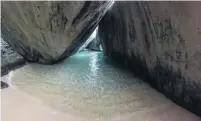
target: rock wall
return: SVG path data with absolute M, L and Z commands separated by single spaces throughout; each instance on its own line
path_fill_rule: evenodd
M 101 21 L 99 25 L 99 34 L 105 54 L 118 62 L 123 64 L 129 68 L 138 76 L 148 82 L 159 91 L 161 92 L 178 104 L 198 115 L 201 116 L 201 18 L 200 14 L 201 8 L 201 2 L 133 2 L 125 1 L 123 2 L 115 2 L 111 9 L 107 13 Z
M 57 62 L 57 61 L 69 56 L 78 50 L 81 45 L 83 44 L 93 31 L 107 10 L 111 5 L 113 1 L 86 1 L 88 2 L 80 1 L 59 1 L 61 2 L 53 1 L 18 1 L 3 1 L 1 5 L 1 22 L 2 38 L 8 43 L 21 55 L 28 61 L 43 63 L 48 64 Z

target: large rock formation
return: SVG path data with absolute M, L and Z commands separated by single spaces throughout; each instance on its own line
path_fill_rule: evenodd
M 66 1 L 59 2 L 53 1 L 40 2 L 34 1 L 21 2 L 15 1 L 9 2 L 5 1 L 2 2 L 1 21 L 2 38 L 8 43 L 20 54 L 28 61 L 43 63 L 47 64 L 56 62 L 70 55 L 78 50 L 80 46 L 84 43 L 93 31 L 107 10 L 111 5 L 112 1 L 87 2 L 81 1 L 72 1 L 74 2 Z
M 201 18 L 200 14 L 201 8 L 201 2 L 115 2 L 112 8 L 107 13 L 101 21 L 99 25 L 99 33 L 104 51 L 109 57 L 125 65 L 133 71 L 134 73 L 147 81 L 158 90 L 178 104 L 195 113 L 196 114 L 201 116 Z

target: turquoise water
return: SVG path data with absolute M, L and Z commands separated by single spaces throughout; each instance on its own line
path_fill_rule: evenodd
M 23 67 L 12 72 L 12 85 L 16 86 L 20 90 L 24 92 L 41 100 L 44 104 L 62 112 L 67 112 L 75 115 L 79 114 L 80 115 L 99 118 L 106 118 L 117 115 L 122 114 L 135 112 L 139 111 L 148 112 L 154 110 L 159 112 L 173 105 L 163 96 L 150 87 L 145 83 L 138 79 L 125 69 L 121 68 L 108 58 L 104 56 L 102 52 L 95 52 L 83 51 L 65 60 L 58 64 L 52 65 L 28 64 Z

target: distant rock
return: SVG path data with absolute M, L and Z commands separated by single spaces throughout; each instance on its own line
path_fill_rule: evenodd
M 100 51 L 100 43 L 99 38 L 97 33 L 98 31 L 98 27 L 97 27 L 90 36 L 85 43 L 85 44 L 82 45 L 79 49 L 79 51 L 81 51 L 85 49 L 87 49 L 95 51 Z
M 2 38 L 15 50 L 21 55 L 28 61 L 33 62 L 37 62 L 45 64 L 50 64 L 55 63 L 62 59 L 66 58 L 74 53 L 83 45 L 94 30 L 99 22 L 113 2 L 111 1 L 55 1 L 45 1 L 41 2 L 35 1 L 18 2 L 14 1 L 10 2 L 6 1 L 3 1 L 1 7 L 1 22 Z
M 96 38 L 86 46 L 86 49 L 89 49 L 93 51 L 101 51 L 101 48 L 100 41 Z
M 93 40 L 86 46 L 86 48 L 94 51 L 103 51 L 101 49 L 101 45 L 100 40 L 98 34 L 99 33 L 97 33 Z

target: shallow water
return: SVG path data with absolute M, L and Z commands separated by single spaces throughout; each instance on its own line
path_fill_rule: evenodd
M 43 104 L 48 106 L 56 110 L 69 113 L 73 115 L 77 115 L 85 117 L 91 117 L 95 119 L 109 119 L 113 117 L 120 116 L 125 114 L 129 114 L 137 112 L 143 112 L 144 115 L 149 116 L 155 115 L 158 119 L 163 120 L 165 112 L 174 112 L 175 106 L 177 106 L 168 100 L 162 95 L 153 89 L 148 85 L 135 77 L 129 72 L 119 67 L 112 61 L 108 58 L 104 57 L 103 53 L 99 52 L 91 52 L 85 51 L 77 54 L 69 58 L 58 64 L 52 65 L 28 64 L 23 67 L 12 72 L 9 75 L 12 81 L 10 85 L 16 86 L 20 90 L 32 96 L 42 100 Z M 166 116 L 169 121 L 169 116 L 174 114 L 167 114 Z M 186 111 L 182 110 L 185 115 Z

